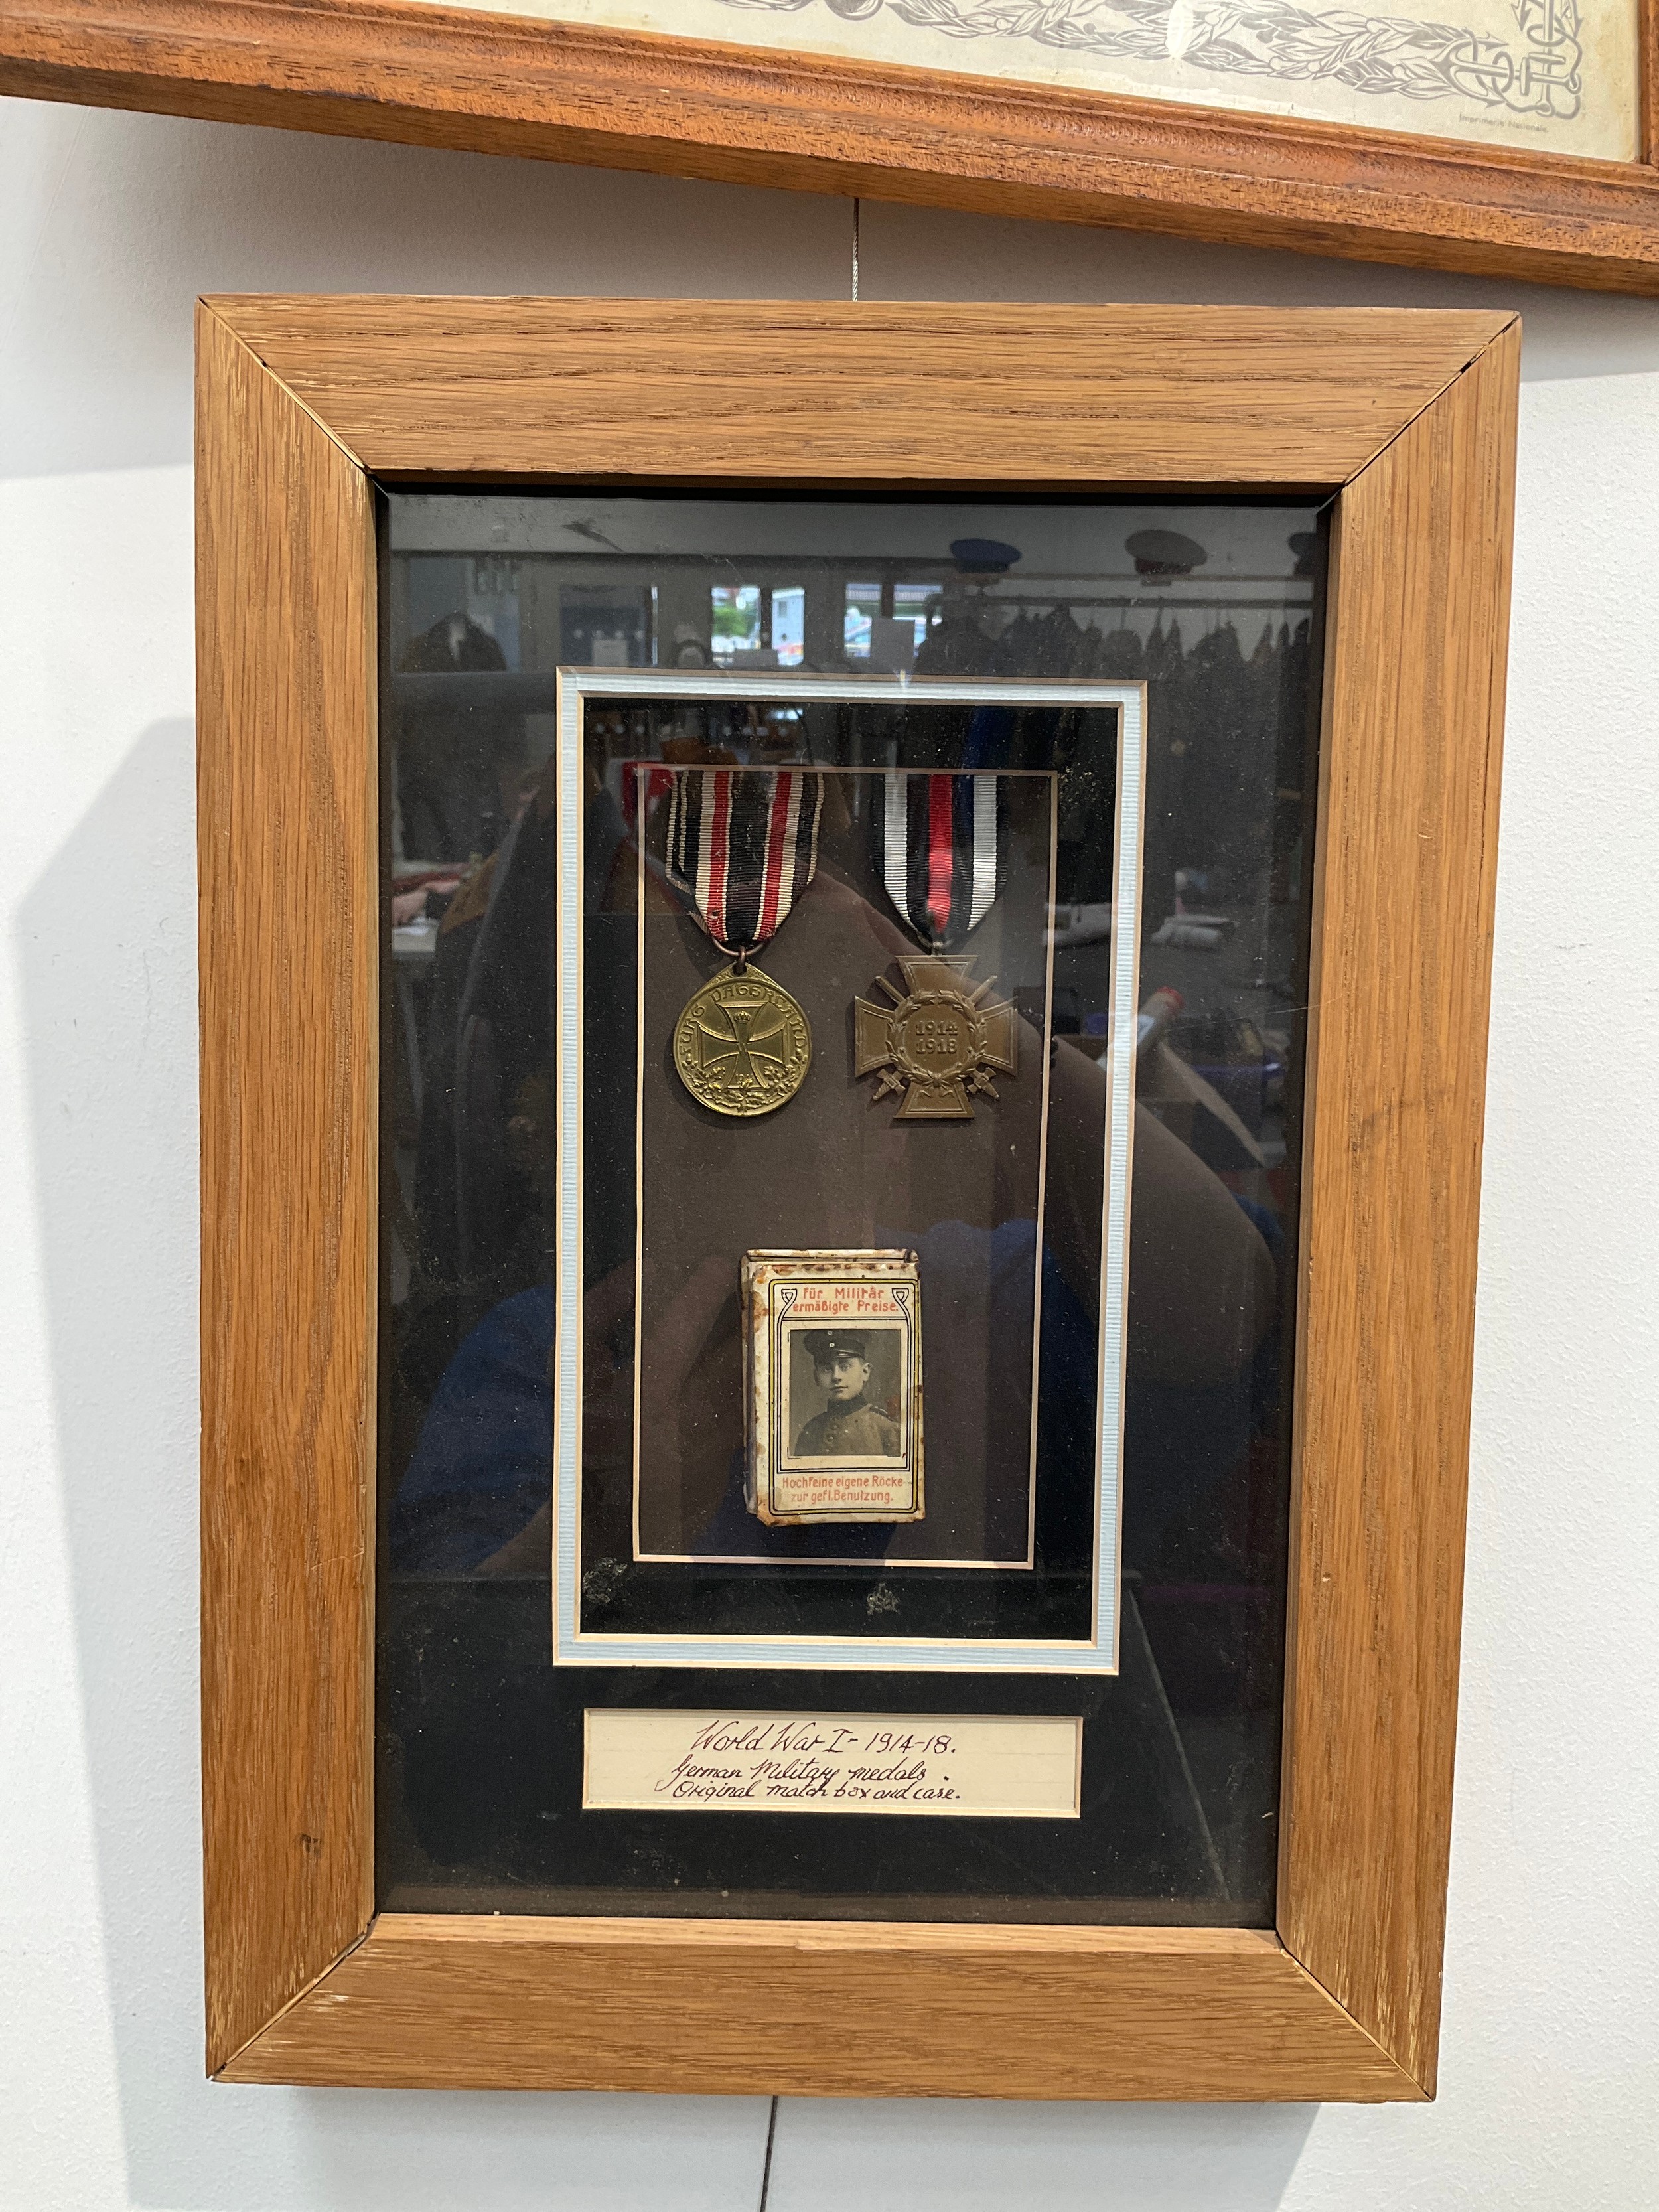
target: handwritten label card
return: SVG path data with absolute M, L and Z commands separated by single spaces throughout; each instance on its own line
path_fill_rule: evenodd
M 1072 1716 L 1006 1717 L 599 1708 L 585 1712 L 584 1808 L 592 1809 L 1078 1818 L 1083 1721 Z

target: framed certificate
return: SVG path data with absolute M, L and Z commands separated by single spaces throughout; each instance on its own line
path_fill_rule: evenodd
M 1457 0 L 1377 14 L 1313 0 L 1259 0 L 1247 10 L 1212 0 L 28 0 L 0 20 L 0 88 L 15 93 L 330 132 L 1131 228 L 1639 293 L 1659 290 L 1659 179 L 1655 177 L 1653 13 L 1641 0 Z
M 281 298 L 203 301 L 198 422 L 204 1209 L 203 1659 L 209 2069 L 229 2080 L 890 2094 L 896 2037 L 917 2094 L 1412 2100 L 1432 2094 L 1450 1789 L 1517 332 L 1498 314 Z

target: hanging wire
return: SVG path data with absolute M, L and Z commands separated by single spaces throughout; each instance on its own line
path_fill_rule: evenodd
M 766 2140 L 761 2193 L 757 2212 L 768 2212 L 774 2148 L 780 2098 L 775 2094 L 771 2100 Z
M 851 276 L 851 298 L 854 302 L 858 302 L 860 296 L 860 199 L 855 197 L 852 202 Z

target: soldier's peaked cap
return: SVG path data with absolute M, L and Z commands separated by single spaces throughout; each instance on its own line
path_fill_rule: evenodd
M 863 1359 L 867 1358 L 866 1334 L 863 1331 L 836 1327 L 805 1331 L 805 1343 L 809 1354 L 815 1363 L 821 1363 L 844 1353 Z

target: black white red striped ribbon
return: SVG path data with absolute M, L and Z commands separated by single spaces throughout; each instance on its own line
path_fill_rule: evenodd
M 882 875 L 892 905 L 921 939 L 936 948 L 958 941 L 981 921 L 999 893 L 1000 869 L 997 779 L 994 773 L 951 774 L 890 772 L 884 778 L 884 805 L 880 823 Z
M 667 827 L 667 874 L 717 946 L 735 957 L 765 945 L 780 927 L 817 871 L 823 778 L 808 771 L 723 769 L 675 771 Z

